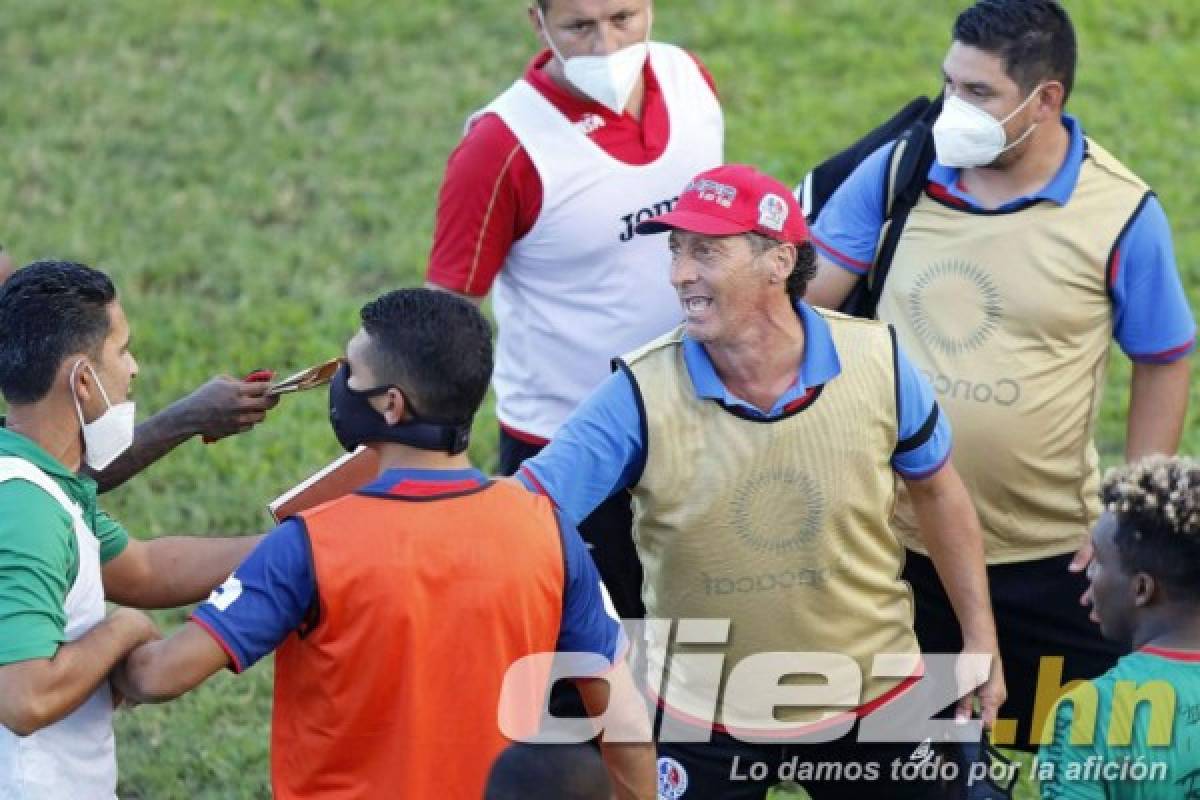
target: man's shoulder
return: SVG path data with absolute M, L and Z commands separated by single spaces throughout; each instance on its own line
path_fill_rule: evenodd
M 844 224 L 847 212 L 859 212 L 859 206 L 872 205 L 877 206 L 881 224 L 885 210 L 882 202 L 888 176 L 898 164 L 892 157 L 897 154 L 897 139 L 890 139 L 879 146 L 853 165 L 832 191 L 815 224 L 814 231 L 825 237 L 836 238 L 837 229 Z
M 1161 672 L 1152 662 L 1152 658 L 1141 652 L 1133 652 L 1121 657 L 1109 670 L 1094 678 L 1084 682 L 1064 693 L 1064 698 L 1074 701 L 1090 701 L 1094 691 L 1103 706 L 1108 705 L 1118 684 L 1133 682 L 1139 684 L 1156 679 Z
M 651 41 L 649 45 L 650 68 L 656 71 L 663 68 L 686 69 L 694 68 L 712 91 L 716 93 L 717 89 L 714 78 L 706 65 L 694 52 L 670 43 Z
M 31 481 L 24 478 L 12 478 L 0 482 L 0 526 L 11 526 L 24 528 L 34 523 L 43 524 L 52 521 L 60 523 L 64 528 L 69 529 L 73 523 L 70 515 L 60 502 L 42 487 Z
M 535 516 L 557 529 L 559 524 L 554 504 L 547 496 L 533 489 L 516 476 L 503 476 L 492 481 L 487 490 L 495 495 L 496 499 L 515 510 Z
M 872 329 L 885 330 L 889 327 L 888 323 L 875 319 L 854 316 L 838 311 L 822 307 L 810 306 L 817 315 L 821 317 L 832 326 L 844 326 L 857 327 L 861 329 Z
M 5 544 L 0 550 L 0 562 L 5 555 L 23 560 L 30 558 L 57 564 L 61 558 L 69 559 L 74 541 L 73 520 L 61 504 L 40 487 L 25 479 L 11 479 L 0 483 L 0 538 Z
M 850 343 L 862 344 L 868 341 L 872 342 L 874 346 L 879 347 L 886 345 L 886 349 L 890 352 L 894 344 L 891 325 L 883 321 L 849 315 L 841 312 L 823 308 L 811 307 L 817 316 L 827 324 L 835 346 L 840 352 Z
M 666 59 L 679 64 L 693 64 L 698 68 L 704 71 L 704 66 L 694 54 L 677 45 L 659 41 L 650 41 L 647 46 L 652 68 L 662 66 L 661 59 Z
M 1108 175 L 1124 183 L 1141 192 L 1149 191 L 1148 184 L 1109 151 L 1090 137 L 1085 137 L 1085 158 Z
M 629 353 L 622 355 L 620 360 L 627 365 L 632 366 L 652 360 L 656 355 L 672 351 L 681 346 L 684 338 L 683 326 L 679 326 L 674 329 L 663 334 Z
M 461 147 L 479 148 L 490 151 L 494 158 L 495 153 L 502 151 L 506 153 L 514 147 L 521 146 L 518 138 L 497 111 L 488 106 L 482 109 L 471 116 L 468 120 Z

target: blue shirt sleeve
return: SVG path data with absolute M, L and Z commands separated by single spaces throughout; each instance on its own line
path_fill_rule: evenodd
M 613 606 L 585 544 L 576 529 L 559 512 L 558 516 L 566 570 L 562 622 L 556 649 L 561 652 L 595 653 L 602 655 L 611 665 L 624 650 L 624 634 Z
M 889 159 L 895 143 L 891 142 L 882 146 L 861 162 L 832 195 L 820 213 L 812 231 L 813 243 L 820 254 L 854 274 L 863 275 L 870 269 L 884 220 L 884 191 Z
M 275 649 L 302 623 L 316 596 L 315 580 L 306 530 L 298 519 L 292 518 L 283 522 L 256 547 L 222 586 L 215 590 L 208 600 L 194 611 L 191 619 L 207 630 L 230 656 L 232 671 L 241 672 Z
M 622 370 L 608 377 L 570 416 L 542 451 L 522 465 L 518 477 L 530 490 L 547 494 L 573 525 L 577 525 L 601 503 L 613 494 L 634 484 L 644 466 L 645 450 L 642 413 L 636 391 L 629 378 Z
M 1196 327 L 1177 268 L 1170 229 L 1164 210 L 1156 197 L 1151 196 L 1118 244 L 1116 271 L 1112 283 L 1114 335 L 1123 351 L 1135 362 L 1168 363 L 1187 356 L 1194 348 Z
M 898 443 L 891 462 L 894 470 L 906 479 L 917 480 L 927 478 L 939 470 L 949 459 L 952 447 L 952 434 L 948 420 L 937 404 L 932 388 L 926 378 L 915 369 L 902 349 L 897 345 L 896 361 L 899 401 Z

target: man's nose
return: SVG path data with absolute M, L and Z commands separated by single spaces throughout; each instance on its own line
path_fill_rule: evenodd
M 611 55 L 621 49 L 621 33 L 613 24 L 602 22 L 596 25 L 592 43 L 592 55 L 603 56 Z
M 695 280 L 695 272 L 694 265 L 691 259 L 681 255 L 677 255 L 672 258 L 670 272 L 670 280 L 673 286 L 677 289 L 681 289 Z

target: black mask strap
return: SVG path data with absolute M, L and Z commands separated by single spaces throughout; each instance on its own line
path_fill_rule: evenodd
M 375 442 L 389 442 L 403 444 L 420 449 L 456 455 L 468 449 L 472 420 L 442 420 L 425 417 L 416 412 L 402 388 L 394 385 L 387 385 L 360 390 L 353 389 L 348 385 L 349 369 L 344 363 L 330 384 L 330 415 L 335 434 L 345 449 L 350 452 L 360 445 Z M 370 397 L 382 395 L 395 388 L 404 399 L 410 419 L 394 425 L 388 425 L 379 413 L 367 402 Z

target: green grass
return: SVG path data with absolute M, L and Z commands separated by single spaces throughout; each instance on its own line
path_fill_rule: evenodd
M 0 239 L 21 263 L 39 256 L 72 256 L 114 274 L 134 325 L 142 414 L 164 405 L 214 373 L 270 367 L 286 371 L 338 353 L 355 326 L 357 307 L 383 290 L 421 282 L 440 176 L 467 113 L 485 103 L 517 75 L 534 47 L 520 3 L 501 0 L 420 3 L 113 0 L 105 3 L 0 0 L 0 160 Z M 696 0 L 659 5 L 657 36 L 695 49 L 714 72 L 728 117 L 728 159 L 755 163 L 790 182 L 918 92 L 933 92 L 957 0 L 912 0 L 884 5 L 868 0 Z M 1080 31 L 1081 71 L 1072 105 L 1092 134 L 1155 186 L 1174 224 L 1178 258 L 1195 307 L 1200 265 L 1200 188 L 1191 169 L 1200 120 L 1200 13 L 1192 0 L 1078 0 L 1070 4 Z M 191 442 L 105 501 L 136 534 L 257 532 L 267 526 L 264 501 L 337 453 L 320 394 L 289 398 L 259 431 L 209 447 Z M 132 798 L 265 796 L 270 667 L 264 664 L 240 679 L 224 675 L 172 706 L 139 710 L 120 719 L 121 793 Z M 1128 371 L 1124 358 L 1114 356 L 1098 439 L 1108 462 L 1121 454 Z M 490 408 L 478 420 L 472 454 L 485 469 L 494 461 L 494 422 Z M 1200 430 L 1189 424 L 1183 449 L 1200 453 Z

